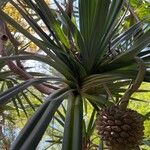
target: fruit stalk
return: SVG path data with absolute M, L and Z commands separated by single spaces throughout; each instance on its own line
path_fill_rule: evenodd
M 134 92 L 136 92 L 142 83 L 145 76 L 146 68 L 144 61 L 140 58 L 139 57 L 135 57 L 135 60 L 139 67 L 139 71 L 136 78 L 134 82 L 132 83 L 131 84 L 125 93 L 120 100 L 119 108 L 120 107 L 122 109 L 126 109 L 128 105 L 130 97 L 131 97 Z

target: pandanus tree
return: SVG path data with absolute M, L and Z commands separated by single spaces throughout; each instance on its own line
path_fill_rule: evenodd
M 1 56 L 0 61 L 7 64 L 14 73 L 18 73 L 26 81 L 19 84 L 0 94 L 0 106 L 7 104 L 13 96 L 33 85 L 40 91 L 46 93 L 47 97 L 29 120 L 9 149 L 14 150 L 31 150 L 36 148 L 54 116 L 63 102 L 67 102 L 64 124 L 64 129 L 62 141 L 62 150 L 76 150 L 87 149 L 87 146 L 83 132 L 84 126 L 84 117 L 85 105 L 88 101 L 92 105 L 94 110 L 91 118 L 93 120 L 97 110 L 97 115 L 96 124 L 101 141 L 105 141 L 109 150 L 123 150 L 136 149 L 139 145 L 143 137 L 143 123 L 142 116 L 135 111 L 127 108 L 131 96 L 139 87 L 143 81 L 150 82 L 149 63 L 149 49 L 144 49 L 149 45 L 150 39 L 150 31 L 149 24 L 144 24 L 140 20 L 125 31 L 121 32 L 120 28 L 129 8 L 128 3 L 124 0 L 78 0 L 78 9 L 74 12 L 73 0 L 68 1 L 67 5 L 65 10 L 58 1 L 54 0 L 57 10 L 51 9 L 44 0 L 8 0 L 15 7 L 25 20 L 35 32 L 35 35 L 32 34 L 12 18 L 0 8 L 0 19 L 6 22 L 3 25 L 3 29 L 6 30 L 6 23 L 10 24 L 45 52 L 45 55 L 22 52 L 20 54 L 8 56 L 4 49 L 6 40 L 8 36 L 8 32 L 2 32 L 1 37 Z M 31 59 L 43 62 L 51 66 L 61 74 L 61 78 L 57 77 L 48 76 L 40 78 L 35 78 L 27 73 L 21 67 L 16 69 L 13 60 L 28 60 Z M 115 101 L 112 93 L 118 93 L 123 91 L 124 95 Z M 119 88 L 129 85 L 128 89 L 124 91 Z M 46 30 L 39 26 L 41 22 L 45 25 Z M 57 85 L 59 83 L 57 87 L 51 84 Z

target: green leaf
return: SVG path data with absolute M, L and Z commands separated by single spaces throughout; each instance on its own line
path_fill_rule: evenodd
M 43 102 L 35 93 L 34 95 L 34 91 L 31 91 L 27 89 L 28 93 L 29 93 L 34 97 L 41 103 Z
M 112 62 L 118 64 L 116 63 L 122 62 L 126 62 L 124 61 L 128 60 L 128 62 L 132 60 L 136 55 L 148 45 L 149 45 L 150 39 L 150 28 L 147 32 L 142 35 L 137 39 L 132 47 L 127 51 L 118 56 L 117 58 L 112 61 Z
M 35 113 L 31 119 L 30 119 L 22 130 L 18 137 L 17 138 L 12 145 L 10 149 L 13 150 L 20 149 L 25 150 L 29 148 L 29 149 L 34 150 L 38 144 L 47 127 L 53 116 L 55 112 L 63 100 L 64 98 L 70 91 L 67 90 L 69 90 L 68 87 L 59 90 L 55 92 L 49 96 L 47 98 L 45 101 L 39 108 Z
M 54 16 L 51 10 L 48 6 L 44 0 L 37 0 L 36 2 L 40 10 L 43 14 L 45 18 L 43 19 L 46 19 L 48 24 L 52 25 L 51 26 L 51 27 L 55 33 L 57 37 L 62 43 L 66 47 L 67 47 L 69 50 L 70 46 L 69 42 L 66 36 L 60 26 L 59 23 Z
M 19 12 L 22 16 L 29 24 L 35 31 L 40 37 L 41 38 L 42 38 L 44 42 L 47 42 L 50 47 L 57 47 L 57 46 L 54 42 L 54 41 L 50 39 L 50 38 L 42 29 L 32 17 L 29 13 L 27 15 L 15 2 L 11 1 L 11 3 Z
M 21 93 L 23 97 L 29 106 L 35 111 L 35 108 L 31 101 L 29 99 L 27 95 L 25 95 L 27 94 L 23 92 Z
M 67 29 L 68 27 L 71 32 L 74 38 L 74 39 L 79 47 L 79 49 L 81 52 L 82 55 L 83 51 L 85 51 L 85 47 L 82 35 L 81 34 L 76 25 L 74 24 L 66 13 L 59 4 L 56 0 L 54 0 L 54 1 L 61 12 L 66 24 L 67 24 Z
M 86 98 L 93 103 L 94 103 L 100 106 L 101 107 L 105 107 L 103 106 L 108 105 L 112 104 L 112 103 L 108 101 L 104 95 L 94 96 L 95 95 L 86 94 L 82 94 L 83 97 Z
M 149 48 L 145 50 L 140 52 L 138 55 L 140 58 L 141 56 L 143 60 L 143 57 L 148 55 L 149 53 L 150 55 L 150 48 Z
M 41 118 L 39 120 L 35 127 L 34 127 L 32 131 L 28 137 L 24 142 L 24 143 L 21 147 L 22 150 L 31 149 L 31 150 L 35 150 L 35 149 L 39 143 L 44 133 L 53 117 L 54 114 L 62 102 L 63 100 L 61 96 L 61 99 L 56 99 L 51 102 L 43 113 Z
M 97 54 L 97 50 L 99 50 L 99 43 L 101 42 L 103 35 L 105 31 L 105 23 L 107 15 L 110 2 L 109 0 L 105 1 L 106 0 L 80 0 L 79 3 L 79 18 L 80 30 L 84 40 L 85 44 L 85 51 L 83 54 L 83 59 L 86 64 L 85 64 L 88 71 L 92 68 L 94 62 Z M 104 14 L 106 15 L 103 15 Z M 84 60 L 85 59 L 87 60 Z
M 145 47 L 149 45 L 150 37 L 150 28 L 149 30 L 140 36 L 134 43 L 132 47 L 128 50 L 124 52 L 119 55 L 113 60 L 108 64 L 106 66 L 106 64 L 101 66 L 98 70 L 103 72 L 105 71 L 109 71 L 114 70 L 119 68 L 129 66 L 127 65 L 133 64 L 134 60 L 133 62 L 134 57 L 138 55 L 138 53 L 144 49 Z
M 83 118 L 83 104 L 81 96 L 77 96 L 75 100 L 74 115 L 74 119 L 73 134 L 73 143 L 72 150 L 82 150 L 82 138 L 83 140 L 82 135 L 82 128 L 83 120 L 82 122 Z
M 82 150 L 82 121 L 83 109 L 82 100 L 80 96 L 79 95 L 75 97 L 72 95 L 70 95 L 70 99 L 69 97 L 68 101 L 67 111 L 66 115 L 65 126 L 63 139 L 62 150 Z
M 140 27 L 141 29 L 142 22 L 139 22 L 137 23 L 130 28 L 126 31 L 119 35 L 119 36 L 112 40 L 111 45 L 111 49 L 114 49 L 117 44 L 123 42 L 121 41 L 127 40 L 127 39 L 132 37 L 139 29 Z
M 94 74 L 84 79 L 84 81 L 82 83 L 81 88 L 82 86 L 81 91 L 84 92 L 89 89 L 96 87 L 104 86 L 102 85 L 105 83 L 107 83 L 121 79 L 128 78 L 128 76 L 120 73 L 121 74 L 117 73 L 109 72 L 111 73 L 96 74 Z
M 71 80 L 76 81 L 75 76 L 74 78 L 73 73 L 71 69 L 64 63 L 53 54 L 52 54 L 51 58 L 48 56 L 41 55 L 37 54 L 32 55 L 27 54 L 25 55 L 19 55 L 15 56 L 1 57 L 0 60 L 2 62 L 4 62 L 4 60 L 9 60 L 7 59 L 16 60 L 29 60 L 31 59 L 43 62 L 47 64 L 48 64 L 53 67 L 68 79 Z
M 95 125 L 95 119 L 94 118 L 96 114 L 96 110 L 94 109 L 93 109 L 90 119 L 89 123 L 88 124 L 87 133 L 88 131 L 87 135 L 88 133 L 88 137 L 91 137 L 93 133 L 93 132 L 90 131 L 92 130 L 94 123 Z
M 15 96 L 20 106 L 20 107 L 23 111 L 26 117 L 28 118 L 28 114 L 24 105 L 21 98 L 17 95 Z
M 86 48 L 85 52 L 83 56 L 83 60 L 85 57 L 86 61 L 86 67 L 88 71 L 93 70 L 93 68 L 97 63 L 102 57 L 104 53 L 106 46 L 107 46 L 110 39 L 110 34 L 112 31 L 114 27 L 114 24 L 121 9 L 123 2 L 123 0 L 114 1 L 104 0 L 92 0 L 94 1 L 86 0 L 82 0 L 80 1 L 79 2 L 79 16 L 80 30 L 85 42 Z
M 112 36 L 111 32 L 114 33 L 113 30 L 115 26 L 117 18 L 121 10 L 124 0 L 120 0 L 116 1 L 115 0 L 111 1 L 110 8 L 107 16 L 107 20 L 105 26 L 107 27 L 105 27 L 106 29 L 105 33 L 106 33 L 103 38 L 102 44 L 101 48 L 104 49 L 105 49 L 105 48 L 110 40 Z M 102 58 L 102 54 L 104 53 L 104 50 L 100 53 L 100 54 Z
M 51 50 L 55 51 L 53 52 L 59 51 L 59 52 L 61 51 L 58 47 L 50 45 L 50 44 L 45 43 L 45 42 L 38 39 L 33 36 L 26 30 L 22 27 L 14 20 L 9 16 L 1 10 L 0 11 L 0 17 L 3 19 L 18 30 L 29 39 L 33 42 L 40 48 L 49 56 L 51 57 L 51 59 L 55 60 L 59 65 L 56 67 L 58 68 L 58 66 L 63 65 L 65 65 L 66 67 L 64 68 L 68 68 L 67 70 L 69 69 L 71 73 L 71 70 L 66 65 L 61 59 L 62 58 L 58 58 L 60 57 L 60 53 L 59 55 L 55 55 Z M 59 67 L 59 69 L 63 70 L 64 67 L 60 67 Z M 64 75 L 65 73 L 68 79 L 68 74 L 64 72 Z M 56 64 L 54 61 L 53 64 Z
M 53 118 L 63 127 L 64 127 L 64 122 L 57 117 L 55 115 Z
M 63 122 L 65 121 L 65 117 L 63 113 L 58 110 L 57 111 L 57 112 L 59 116 L 59 118 L 61 118 Z
M 72 95 L 71 94 L 68 98 L 68 103 L 66 115 L 64 130 L 63 141 L 62 146 L 62 150 L 68 150 L 72 149 L 72 138 L 73 132 L 74 116 L 74 105 L 75 97 Z
M 20 92 L 21 92 L 27 88 L 32 85 L 38 84 L 48 80 L 48 78 L 40 78 L 42 79 L 38 78 L 40 79 L 31 79 L 24 82 L 14 87 L 13 87 L 6 91 L 0 94 L 0 105 L 3 105 L 9 102 L 11 97 L 15 96 Z

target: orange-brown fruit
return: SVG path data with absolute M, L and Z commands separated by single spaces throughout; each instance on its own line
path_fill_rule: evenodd
M 143 137 L 143 131 L 144 129 L 142 116 L 137 112 L 133 110 L 129 109 L 123 110 L 121 109 L 117 106 L 110 106 L 112 107 L 105 108 L 98 112 L 97 115 L 96 122 L 98 133 L 100 136 L 102 140 L 106 142 L 106 144 L 110 150 L 128 150 L 133 149 L 139 145 Z

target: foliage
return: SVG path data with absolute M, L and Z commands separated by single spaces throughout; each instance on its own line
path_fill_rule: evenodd
M 134 9 L 136 14 L 137 14 L 140 20 L 145 19 L 147 20 L 145 21 L 149 23 L 150 22 L 149 17 L 150 10 L 149 12 L 150 7 L 150 3 L 148 1 L 138 0 L 139 1 L 135 0 L 131 0 L 131 5 L 132 5 Z
M 135 61 L 135 57 L 140 57 L 142 64 L 146 66 L 146 73 L 144 79 L 145 83 L 150 81 L 149 62 L 149 54 L 150 29 L 149 24 L 145 25 L 142 21 L 136 23 L 126 30 L 122 25 L 126 15 L 128 7 L 125 5 L 123 0 L 114 1 L 116 0 L 78 0 L 79 5 L 78 9 L 79 21 L 75 23 L 74 15 L 71 10 L 73 8 L 71 0 L 66 10 L 55 0 L 58 11 L 51 9 L 44 0 L 38 0 L 34 1 L 30 0 L 16 1 L 10 0 L 10 2 L 16 9 L 28 24 L 32 30 L 28 30 L 21 25 L 15 18 L 11 18 L 1 7 L 0 12 L 0 18 L 5 21 L 30 40 L 36 44 L 39 48 L 45 52 L 45 55 L 39 54 L 29 53 L 24 50 L 17 55 L 6 55 L 0 58 L 1 65 L 2 69 L 8 60 L 27 60 L 31 59 L 43 62 L 55 68 L 61 75 L 61 77 L 57 77 L 42 75 L 39 78 L 38 75 L 33 73 L 33 78 L 29 79 L 25 78 L 25 82 L 18 82 L 18 77 L 16 77 L 15 86 L 9 86 L 9 89 L 0 94 L 0 105 L 3 106 L 13 100 L 14 95 L 22 103 L 20 97 L 28 87 L 32 85 L 37 87 L 38 85 L 45 84 L 53 88 L 52 84 L 59 88 L 52 93 L 50 92 L 46 94 L 49 94 L 28 122 L 10 148 L 11 150 L 22 149 L 35 149 L 40 141 L 44 133 L 53 119 L 54 119 L 62 126 L 63 130 L 62 135 L 57 142 L 61 143 L 63 150 L 80 150 L 88 146 L 94 132 L 95 124 L 94 125 L 96 111 L 104 107 L 116 104 L 120 99 L 121 95 L 119 94 L 126 91 L 125 85 L 130 84 L 130 81 L 135 79 L 138 72 L 137 65 Z M 60 112 L 59 110 L 65 100 L 67 106 L 63 108 L 64 112 Z M 27 114 L 23 104 L 21 104 L 23 111 Z M 46 29 L 45 31 L 41 26 L 41 21 Z M 89 103 L 93 109 L 88 110 Z M 86 114 L 92 110 L 91 116 Z M 31 108 L 32 106 L 32 102 L 28 101 Z M 3 77 L 3 80 L 7 80 L 7 77 Z M 123 5 L 127 9 L 123 10 Z M 123 19 L 119 14 L 123 14 Z M 29 32 L 34 30 L 34 34 Z M 87 123 L 86 117 L 88 118 L 89 122 Z M 4 75 L 2 71 L 0 75 Z M 143 48 L 148 47 L 147 50 Z

